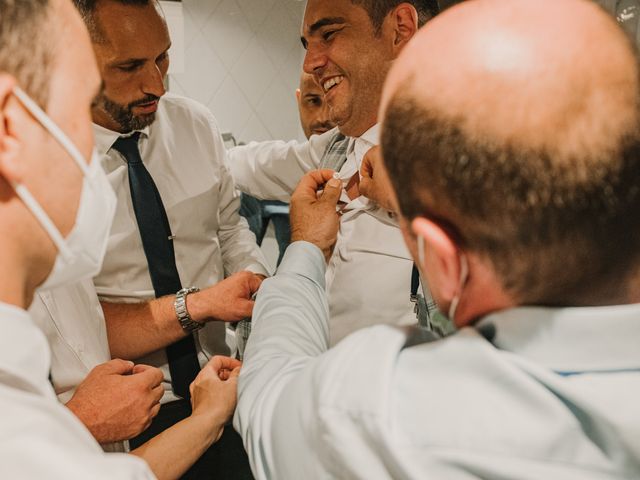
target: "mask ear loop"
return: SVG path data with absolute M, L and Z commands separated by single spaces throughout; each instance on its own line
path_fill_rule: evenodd
M 73 258 L 73 254 L 67 245 L 64 238 L 49 216 L 25 186 L 17 182 L 13 181 L 11 183 L 12 187 L 18 196 L 40 223 L 52 240 L 61 256 L 67 261 Z M 36 103 L 22 90 L 17 86 L 13 88 L 13 93 L 20 102 L 43 126 L 68 152 L 81 169 L 86 176 L 88 169 L 86 163 L 82 160 L 82 156 L 77 149 L 60 129 Z
M 13 89 L 13 93 L 22 104 L 70 155 L 81 170 L 86 178 L 89 176 L 89 168 L 83 156 L 69 138 L 51 119 L 20 87 L 16 86 Z
M 418 251 L 418 257 L 420 264 L 419 266 L 421 270 L 422 269 L 424 268 L 425 258 L 425 253 L 424 238 L 420 235 L 419 234 L 417 239 Z
M 61 233 L 47 214 L 25 186 L 16 182 L 12 182 L 12 187 L 18 196 L 25 204 L 32 213 L 38 220 L 56 246 L 56 247 L 65 260 L 71 260 L 74 256 L 68 247 Z
M 459 302 L 461 294 L 465 286 L 466 282 L 468 278 L 469 270 L 467 257 L 464 253 L 460 253 L 459 257 L 461 265 L 460 269 L 459 286 L 459 291 L 452 299 L 448 314 L 448 318 L 455 324 L 455 315 Z

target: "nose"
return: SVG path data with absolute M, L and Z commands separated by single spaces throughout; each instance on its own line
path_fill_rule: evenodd
M 151 64 L 149 68 L 146 70 L 145 75 L 144 82 L 142 87 L 145 94 L 149 95 L 153 95 L 157 97 L 163 96 L 166 92 L 163 75 L 159 67 L 155 64 Z
M 321 75 L 323 70 L 326 66 L 328 61 L 328 57 L 322 49 L 309 43 L 305 56 L 303 64 L 303 69 L 307 74 L 315 75 L 318 80 Z

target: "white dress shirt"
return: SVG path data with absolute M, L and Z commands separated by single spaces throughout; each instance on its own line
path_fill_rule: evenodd
M 93 368 L 111 359 L 103 313 L 92 281 L 89 279 L 47 291 L 38 291 L 28 311 L 34 322 L 46 336 L 51 352 L 51 379 L 57 395 L 62 403 L 68 402 L 73 395 L 77 386 L 82 382 Z
M 330 313 L 330 344 L 333 345 L 353 331 L 364 327 L 378 324 L 411 325 L 417 322 L 410 299 L 411 277 L 413 262 L 395 220 L 388 213 L 363 196 L 350 200 L 344 191 L 342 200 L 348 203 L 343 211 L 336 245 L 326 273 Z M 291 194 L 304 174 L 319 167 L 324 152 L 337 130 L 335 129 L 319 136 L 312 136 L 308 142 L 262 142 L 234 148 L 230 152 L 230 167 L 239 189 L 258 198 L 288 201 Z M 339 173 L 345 183 L 360 169 L 363 157 L 368 150 L 379 143 L 379 125 L 375 125 L 360 137 L 351 139 L 346 161 Z
M 628 480 L 640 478 L 640 419 L 638 401 L 640 394 L 640 305 L 565 309 L 519 308 L 485 317 L 476 328 L 466 328 L 443 340 L 406 347 L 412 340 L 407 330 L 380 325 L 354 333 L 328 352 L 328 312 L 324 288 L 324 258 L 318 247 L 299 241 L 290 246 L 275 277 L 264 282 L 254 312 L 253 328 L 239 381 L 239 400 L 233 424 L 241 434 L 257 479 L 480 479 Z
M 93 368 L 111 359 L 103 311 L 91 278 L 47 291 L 38 291 L 29 309 L 29 313 L 34 322 L 46 336 L 51 352 L 50 379 L 60 402 L 65 404 L 70 400 L 79 384 L 83 382 Z M 123 452 L 128 450 L 127 441 L 102 445 L 104 450 L 112 452 Z
M 155 478 L 144 461 L 132 455 L 112 453 L 104 453 L 88 431 L 71 412 L 59 403 L 49 382 L 50 352 L 45 336 L 32 322 L 26 311 L 6 304 L 0 304 L 0 422 L 2 434 L 0 438 L 0 478 L 5 479 L 35 480 L 46 479 L 50 480 L 151 479 Z
M 227 166 L 226 151 L 216 122 L 207 108 L 194 101 L 168 94 L 160 100 L 155 122 L 142 131 L 139 145 L 141 156 L 159 191 L 172 229 L 177 268 L 184 287 L 196 286 L 202 288 L 215 284 L 230 274 L 243 270 L 268 275 L 268 266 L 245 220 L 239 216 L 240 199 Z M 103 165 L 118 199 L 116 213 L 102 270 L 94 280 L 99 295 L 103 301 L 136 302 L 148 300 L 155 297 L 131 199 L 126 160 L 111 147 L 120 135 L 95 124 L 96 142 L 99 152 L 106 155 Z M 201 366 L 214 354 L 229 354 L 234 347 L 232 335 L 222 322 L 210 322 L 196 334 Z M 163 348 L 141 361 L 162 368 L 165 374 L 167 394 L 163 401 L 175 400 L 170 388 L 170 376 L 165 352 Z

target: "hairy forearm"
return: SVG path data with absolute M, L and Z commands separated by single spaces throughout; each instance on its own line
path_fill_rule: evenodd
M 219 437 L 222 431 L 223 424 L 202 416 L 192 415 L 176 424 L 131 452 L 131 453 L 144 459 L 159 480 L 173 480 L 181 477 Z
M 130 360 L 136 359 L 162 348 L 183 338 L 185 334 L 176 317 L 174 307 L 174 296 L 167 296 L 144 303 L 126 304 L 102 302 L 101 304 L 105 315 L 109 345 L 112 357 Z

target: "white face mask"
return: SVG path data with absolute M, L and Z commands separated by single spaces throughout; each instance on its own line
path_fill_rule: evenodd
M 48 289 L 98 275 L 101 268 L 116 207 L 116 197 L 101 166 L 101 159 L 95 148 L 92 154 L 91 163 L 87 164 L 82 154 L 68 137 L 38 105 L 20 88 L 15 87 L 13 93 L 22 104 L 58 142 L 69 154 L 83 173 L 83 183 L 79 206 L 74 226 L 67 238 L 63 237 L 59 230 L 38 202 L 24 185 L 15 182 L 12 186 L 16 193 L 39 222 L 57 247 L 58 253 L 54 266 L 49 276 L 39 288 Z
M 466 255 L 460 252 L 461 272 L 460 270 L 459 286 L 456 293 L 452 299 L 450 305 L 447 316 L 447 317 L 455 326 L 455 315 L 459 302 L 461 294 L 466 284 L 469 272 L 468 265 L 468 261 Z M 418 234 L 417 242 L 418 244 L 419 270 L 423 268 L 425 261 L 425 251 L 424 238 Z

